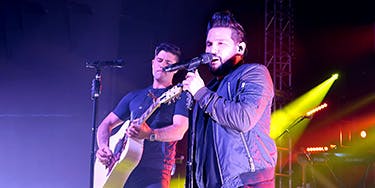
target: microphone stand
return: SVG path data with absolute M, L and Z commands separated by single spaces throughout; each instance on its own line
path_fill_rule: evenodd
M 93 102 L 92 107 L 93 107 L 92 118 L 92 127 L 91 131 L 92 131 L 91 149 L 90 152 L 91 150 L 90 173 L 90 188 L 94 187 L 93 186 L 94 174 L 95 152 L 96 140 L 96 120 L 98 105 L 97 106 L 99 95 L 100 97 L 101 89 L 101 72 L 100 67 L 94 67 L 96 68 L 96 72 L 95 77 L 92 81 L 91 96 L 91 98 Z
M 302 115 L 304 116 L 300 116 L 291 123 L 284 131 L 285 132 L 281 132 L 283 133 L 281 134 L 275 139 L 276 141 L 280 139 L 284 134 L 289 133 L 292 128 L 299 124 L 302 120 L 307 119 L 305 118 L 311 119 L 311 116 Z
M 189 124 L 190 126 L 188 134 L 188 149 L 186 165 L 186 183 L 185 188 L 192 188 L 196 187 L 194 185 L 194 165 L 193 167 L 194 162 L 194 158 L 195 138 L 195 129 L 196 127 L 194 123 L 192 123 L 192 116 L 194 114 L 190 114 L 189 121 L 190 121 Z M 191 103 L 189 106 L 189 110 L 193 110 L 195 105 L 194 106 L 195 102 L 192 95 L 189 93 L 188 93 L 191 98 Z M 199 65 L 197 66 L 190 67 L 186 70 L 189 72 L 195 72 Z M 195 112 L 193 111 L 192 111 L 193 113 Z
M 191 125 L 188 134 L 188 149 L 186 169 L 186 184 L 185 188 L 193 188 L 194 182 L 193 164 L 194 160 L 194 153 L 195 135 L 195 125 L 192 123 L 189 124 Z M 190 117 L 189 119 L 191 119 Z
M 288 179 L 289 187 L 292 187 L 292 178 L 291 180 L 292 172 L 292 139 L 290 135 L 289 134 L 291 129 L 293 128 L 306 118 L 310 119 L 313 117 L 304 115 L 298 117 L 290 124 L 289 125 L 275 140 L 277 142 L 279 142 L 279 139 L 283 137 L 284 135 L 288 133 L 288 145 L 287 149 L 288 153 L 288 174 L 284 174 L 285 175 L 287 175 Z M 303 180 L 302 184 L 303 183 L 302 187 L 305 187 L 305 179 L 304 174 L 302 178 Z M 283 174 L 282 172 L 282 168 L 280 166 L 279 173 L 279 174 Z M 279 182 L 281 186 L 281 179 L 280 179 Z
M 190 126 L 188 134 L 188 149 L 187 153 L 186 170 L 186 183 L 185 188 L 194 188 L 194 172 L 193 174 L 194 168 L 193 164 L 194 160 L 194 156 L 195 138 L 195 126 L 191 121 L 191 117 L 190 115 L 189 122 Z M 162 69 L 165 71 L 169 71 L 182 70 L 186 69 L 189 72 L 194 72 L 198 69 L 199 65 L 208 63 L 212 60 L 213 56 L 214 55 L 210 53 L 206 53 L 204 54 L 203 54 L 199 57 L 193 59 L 188 63 L 187 63 L 174 67 L 175 65 L 170 66 L 172 67 L 166 67 Z M 194 101 L 193 97 L 189 92 L 190 96 L 189 94 L 190 99 L 189 110 L 192 110 L 194 106 Z

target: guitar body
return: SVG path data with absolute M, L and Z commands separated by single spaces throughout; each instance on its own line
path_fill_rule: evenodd
M 114 163 L 114 164 L 111 170 L 104 165 L 96 158 L 94 169 L 94 188 L 122 188 L 124 185 L 130 174 L 138 164 L 141 158 L 143 151 L 143 140 L 127 138 L 126 144 L 123 146 L 124 148 L 120 155 L 119 160 Z M 126 130 L 129 125 L 129 121 L 126 121 L 119 130 L 118 132 L 110 137 L 109 144 L 111 151 L 115 151 L 116 144 L 122 139 L 125 134 Z
M 97 158 L 94 166 L 94 188 L 122 188 L 127 180 L 130 174 L 138 164 L 141 158 L 143 152 L 143 148 L 144 140 L 134 139 L 124 136 L 129 125 L 131 121 L 127 120 L 122 126 L 116 134 L 112 135 L 109 139 L 109 147 L 112 152 L 114 152 L 113 157 L 114 158 L 108 168 L 101 163 Z M 155 100 L 151 106 L 138 118 L 139 122 L 145 122 L 151 115 L 161 104 L 169 102 L 177 98 L 182 91 L 182 85 L 176 85 L 163 94 Z

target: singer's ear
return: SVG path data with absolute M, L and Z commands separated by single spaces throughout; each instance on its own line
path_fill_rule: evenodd
M 241 55 L 243 55 L 245 51 L 246 47 L 246 43 L 244 42 L 240 42 L 237 46 L 237 53 Z

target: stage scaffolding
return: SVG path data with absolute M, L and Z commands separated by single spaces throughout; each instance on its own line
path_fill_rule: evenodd
M 275 97 L 273 103 L 273 111 L 274 111 L 282 107 L 291 100 L 292 96 L 291 88 L 292 86 L 292 64 L 294 60 L 294 40 L 295 38 L 294 33 L 294 13 L 292 0 L 265 0 L 265 42 L 264 62 L 271 74 L 274 83 L 275 91 Z M 276 187 L 284 187 L 287 185 L 291 188 L 292 186 L 292 145 L 290 139 L 285 146 L 278 146 L 278 160 L 276 172 Z M 285 167 L 283 160 L 287 160 Z

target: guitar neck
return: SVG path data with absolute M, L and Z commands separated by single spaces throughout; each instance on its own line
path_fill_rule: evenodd
M 149 107 L 142 115 L 139 119 L 139 125 L 145 122 L 152 114 L 157 108 L 161 105 L 158 100 L 154 102 L 149 106 Z
M 143 123 L 154 113 L 157 108 L 159 108 L 162 103 L 170 102 L 170 101 L 175 99 L 182 91 L 182 87 L 181 85 L 177 85 L 173 87 L 166 92 L 164 93 L 151 104 L 147 110 L 143 113 L 139 119 L 138 124 L 139 125 Z

